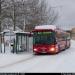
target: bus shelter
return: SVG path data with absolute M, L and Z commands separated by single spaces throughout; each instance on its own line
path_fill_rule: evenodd
M 6 53 L 11 52 L 11 46 L 12 40 L 13 40 L 15 35 L 14 32 L 8 30 L 8 31 L 1 32 L 1 36 L 0 41 L 1 39 L 0 43 L 1 41 L 1 53 Z
M 17 52 L 15 53 L 24 52 L 29 52 L 30 50 L 30 46 L 32 45 L 32 39 L 29 37 L 31 36 L 30 32 L 15 32 L 15 38 L 13 40 L 14 43 L 11 43 L 12 48 L 12 52 L 14 53 Z M 30 44 L 31 42 L 31 45 Z
M 32 43 L 33 39 L 32 41 L 33 37 L 32 39 L 31 34 L 30 32 L 24 32 L 10 31 L 4 31 L 6 32 L 2 32 L 0 35 L 0 53 L 10 53 L 10 52 L 14 53 L 27 52 L 32 51 L 32 47 L 33 41 Z

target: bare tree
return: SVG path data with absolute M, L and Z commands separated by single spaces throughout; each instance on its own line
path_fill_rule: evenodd
M 3 29 L 3 27 L 2 23 L 3 19 L 5 19 L 7 17 L 6 13 L 6 9 L 8 6 L 8 4 L 9 0 L 0 0 L 0 33 Z
M 2 31 L 1 28 L 1 23 L 3 15 L 2 11 L 4 6 L 3 5 L 4 0 L 0 0 L 0 33 Z
M 30 31 L 37 25 L 49 24 L 53 24 L 57 19 L 58 15 L 51 7 L 48 8 L 45 0 L 40 0 L 42 1 L 38 0 L 26 0 L 28 1 L 27 4 L 28 2 L 27 7 L 28 10 L 27 11 L 28 13 L 26 15 L 26 19 L 28 23 L 26 23 L 25 31 L 26 29 L 27 31 L 30 30 Z
M 12 19 L 13 27 L 14 32 L 16 29 L 16 19 L 18 15 L 19 10 L 18 9 L 18 4 L 17 0 L 9 0 L 8 5 L 5 9 L 6 15 L 5 14 L 6 18 L 8 18 Z M 11 23 L 11 25 L 12 25 L 12 24 Z
M 16 26 L 17 26 L 24 30 L 25 31 L 31 31 L 36 25 L 51 24 L 55 23 L 55 21 L 56 21 L 58 17 L 58 13 L 56 13 L 50 6 L 49 9 L 45 0 L 9 0 L 9 2 L 8 2 L 6 7 L 5 5 L 4 11 L 2 12 L 6 13 L 5 12 L 7 13 L 3 16 L 6 16 L 3 18 L 7 18 L 12 19 L 13 23 L 14 24 L 10 24 L 13 25 L 13 30 L 16 30 Z M 6 5 L 6 3 L 4 4 Z
M 10 18 L 12 18 L 13 24 L 13 29 L 15 32 L 16 20 L 16 4 L 15 0 L 11 0 L 9 5 L 8 10 Z

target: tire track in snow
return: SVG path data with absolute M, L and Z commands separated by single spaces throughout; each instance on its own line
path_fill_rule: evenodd
M 32 55 L 31 57 L 27 58 L 24 59 L 16 62 L 12 63 L 2 66 L 0 66 L 0 68 L 4 68 L 12 66 L 16 64 L 18 64 L 29 60 L 32 59 L 36 58 L 37 56 Z

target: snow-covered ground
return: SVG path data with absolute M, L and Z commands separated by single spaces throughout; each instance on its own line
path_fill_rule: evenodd
M 15 55 L 17 54 L 0 54 L 0 72 L 23 72 L 21 73 L 26 72 L 75 72 L 75 41 L 72 40 L 72 42 L 71 40 L 72 44 L 70 48 L 58 54 L 54 55 L 42 55 L 36 56 L 32 54 L 34 53 L 29 53 L 19 54 Z

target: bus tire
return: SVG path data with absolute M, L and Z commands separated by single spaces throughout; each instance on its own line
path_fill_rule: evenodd
M 69 44 L 66 49 L 70 48 L 71 45 L 69 41 Z
M 58 54 L 61 50 L 60 45 L 58 45 L 58 52 L 57 52 Z
M 69 49 L 71 45 L 69 41 L 69 45 L 68 47 Z

